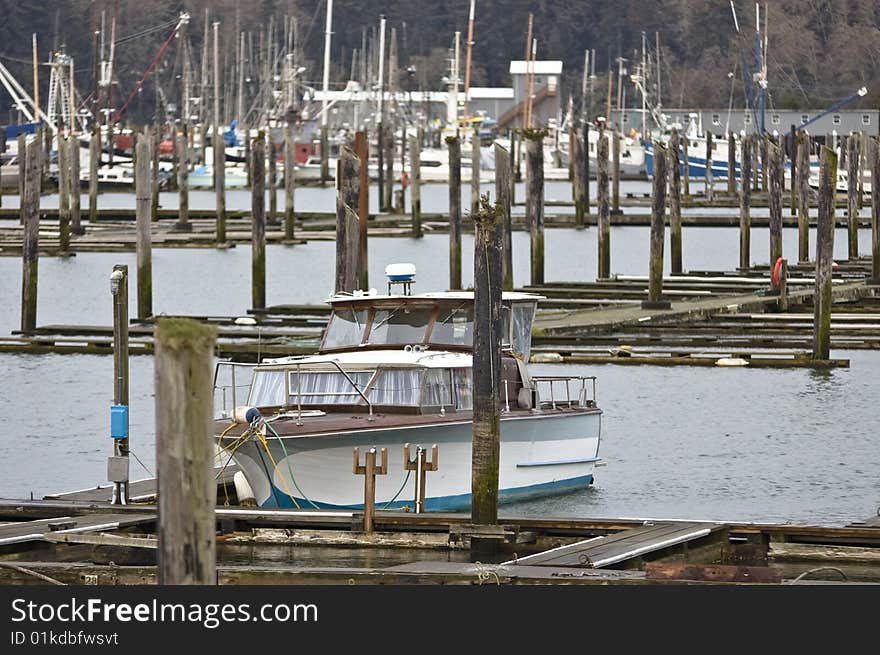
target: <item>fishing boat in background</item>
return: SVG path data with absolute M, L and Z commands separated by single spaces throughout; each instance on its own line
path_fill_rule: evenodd
M 364 479 L 351 473 L 353 449 L 387 449 L 389 474 L 376 477 L 376 505 L 382 508 L 413 507 L 415 487 L 403 465 L 406 443 L 426 449 L 438 445 L 439 468 L 428 478 L 424 510 L 460 510 L 470 507 L 473 410 L 472 368 L 474 317 L 473 292 L 409 293 L 415 269 L 411 264 L 389 265 L 389 292 L 336 295 L 328 300 L 333 310 L 317 355 L 267 359 L 256 365 L 220 363 L 215 378 L 215 400 L 220 390 L 232 391 L 231 406 L 215 420 L 214 429 L 220 456 L 239 465 L 258 505 L 270 507 L 362 508 Z M 503 296 L 501 372 L 498 388 L 501 415 L 499 501 L 506 502 L 582 489 L 591 484 L 599 450 L 601 414 L 595 400 L 595 378 L 580 376 L 537 376 L 528 369 L 532 325 L 539 295 L 505 292 Z M 241 389 L 242 366 L 251 374 L 244 405 L 237 405 L 236 388 Z M 404 285 L 402 294 L 390 293 L 396 283 Z

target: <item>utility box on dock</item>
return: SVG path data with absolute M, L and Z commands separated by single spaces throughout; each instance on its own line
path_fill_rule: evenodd
M 127 405 L 111 405 L 110 433 L 111 438 L 116 439 L 124 439 L 128 438 L 129 432 L 129 409 Z

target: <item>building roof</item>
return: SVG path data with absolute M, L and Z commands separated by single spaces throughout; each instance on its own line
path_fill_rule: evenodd
M 514 91 L 512 87 L 475 87 L 471 86 L 469 90 L 469 99 L 514 99 Z
M 560 75 L 562 72 L 563 62 L 560 60 L 537 60 L 533 62 L 528 62 L 528 69 L 526 61 L 511 61 L 509 71 L 511 75 L 522 75 L 528 72 L 533 72 L 539 75 Z

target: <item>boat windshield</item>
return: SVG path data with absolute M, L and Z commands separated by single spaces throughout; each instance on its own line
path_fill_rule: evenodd
M 361 343 L 368 318 L 368 309 L 355 310 L 348 308 L 342 308 L 333 312 L 327 328 L 324 343 L 324 348 L 337 348 L 355 346 Z
M 389 309 L 379 309 L 375 311 L 367 343 L 371 345 L 385 345 L 420 344 L 424 342 L 426 330 L 433 312 L 432 308 L 417 308 L 402 304 L 397 307 Z
M 452 309 L 442 308 L 433 327 L 430 339 L 431 343 L 469 347 L 473 346 L 473 330 L 474 324 L 473 307 L 462 305 Z

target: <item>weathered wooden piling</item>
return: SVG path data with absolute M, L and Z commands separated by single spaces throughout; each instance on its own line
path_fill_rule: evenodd
M 244 141 L 245 155 L 246 183 L 248 188 L 251 188 L 253 183 L 251 155 L 252 153 L 252 139 L 249 127 L 245 124 L 242 129 L 243 129 L 245 137 Z
M 570 143 L 570 159 L 572 174 L 573 197 L 575 208 L 575 227 L 579 229 L 586 227 L 589 210 L 588 204 L 589 182 L 586 170 L 587 154 L 584 149 L 584 143 L 578 134 L 573 133 Z
M 335 289 L 336 293 L 351 293 L 358 287 L 358 259 L 360 246 L 358 213 L 360 173 L 361 162 L 355 153 L 348 146 L 340 146 L 339 156 L 337 160 L 337 183 L 338 187 L 336 205 L 336 262 Z
M 283 169 L 285 200 L 284 218 L 285 232 L 285 241 L 293 242 L 295 238 L 295 166 L 296 162 L 295 153 L 295 141 L 292 124 L 288 123 L 285 128 L 284 137 L 284 165 Z
M 787 140 L 788 148 L 788 154 L 790 162 L 790 215 L 794 216 L 798 215 L 798 200 L 799 200 L 797 180 L 800 166 L 799 159 L 798 136 L 799 134 L 794 124 L 792 124 Z
M 509 132 L 510 143 L 509 162 L 509 167 L 511 171 L 511 178 L 510 183 L 511 187 L 510 192 L 511 206 L 516 205 L 516 182 L 520 179 L 517 159 L 517 151 L 518 143 L 517 139 L 518 135 L 518 130 L 512 128 Z
M 93 225 L 96 223 L 98 215 L 98 180 L 101 151 L 100 144 L 100 126 L 96 124 L 93 131 L 90 139 L 89 156 L 89 222 Z
M 136 220 L 137 281 L 137 315 L 139 320 L 144 320 L 152 316 L 152 292 L 151 237 L 152 205 L 151 142 L 149 130 L 137 136 L 135 164 Z
M 475 126 L 471 138 L 471 199 L 470 208 L 471 214 L 479 210 L 481 190 L 480 184 L 481 164 L 481 149 L 479 132 L 479 128 Z
M 460 136 L 446 137 L 449 162 L 449 258 L 450 290 L 458 290 L 462 288 L 461 222 L 461 148 Z
M 760 190 L 762 163 L 760 156 L 762 140 L 758 134 L 753 134 L 748 137 L 751 141 L 750 148 L 752 179 L 752 191 L 756 192 Z
M 683 174 L 683 194 L 686 199 L 690 196 L 690 177 L 689 154 L 688 152 L 689 148 L 689 140 L 686 134 L 681 135 L 682 153 L 683 165 L 684 169 Z
M 752 139 L 744 135 L 741 140 L 740 185 L 740 213 L 739 218 L 740 240 L 739 270 L 749 270 L 751 263 L 750 237 L 751 227 L 750 206 L 752 187 Z
M 70 228 L 72 234 L 81 235 L 85 232 L 81 222 L 81 202 L 80 185 L 81 175 L 79 142 L 77 136 L 72 136 L 70 143 L 70 218 L 71 224 Z
M 767 148 L 769 187 L 769 205 L 770 265 L 773 266 L 782 256 L 783 249 L 782 230 L 782 211 L 783 177 L 784 173 L 782 148 L 774 143 L 768 143 Z
M 213 150 L 214 155 L 213 162 L 215 190 L 216 218 L 215 237 L 218 248 L 227 246 L 226 232 L 227 218 L 225 192 L 225 179 L 226 175 L 225 156 L 225 143 L 219 129 L 215 127 L 214 134 L 215 138 Z
M 872 175 L 872 191 L 871 196 L 872 218 L 872 273 L 868 283 L 874 285 L 880 285 L 880 137 L 875 137 L 869 149 L 869 156 Z
M 277 157 L 276 144 L 272 128 L 267 130 L 267 141 L 268 163 L 267 185 L 269 190 L 269 207 L 267 215 L 267 225 L 278 225 L 277 180 Z
M 763 138 L 758 137 L 761 168 L 761 190 L 767 192 L 769 188 L 769 178 L 768 151 L 770 136 L 764 136 Z
M 329 129 L 326 123 L 320 127 L 320 176 L 321 184 L 324 185 L 330 179 L 329 164 Z
M 400 134 L 400 188 L 395 191 L 395 205 L 394 210 L 396 214 L 404 214 L 406 202 L 406 190 L 408 185 L 407 164 L 407 147 L 408 143 L 407 128 L 405 124 L 402 124 Z
M 713 133 L 710 131 L 706 131 L 706 153 L 705 176 L 705 192 L 707 200 L 711 203 L 714 199 L 714 183 L 712 167 L 714 150 Z
M 730 197 L 735 196 L 736 192 L 736 140 L 733 132 L 728 132 L 728 152 L 727 175 L 727 192 Z
M 20 204 L 20 215 L 23 226 L 22 263 L 21 331 L 26 334 L 32 334 L 36 328 L 38 276 L 39 218 L 39 208 L 41 184 L 41 144 L 36 139 L 22 148 L 22 139 L 19 139 L 19 159 L 24 162 L 24 174 L 21 179 L 24 189 Z
M 809 259 L 809 226 L 810 192 L 809 180 L 810 170 L 809 161 L 810 145 L 809 134 L 805 131 L 800 131 L 797 136 L 797 155 L 798 163 L 796 171 L 796 182 L 793 186 L 797 187 L 798 205 L 798 263 L 807 263 Z
M 847 217 L 848 239 L 848 259 L 857 260 L 859 256 L 859 240 L 858 236 L 859 220 L 858 181 L 860 177 L 860 162 L 861 156 L 857 133 L 852 132 L 846 140 L 847 146 Z
M 511 193 L 511 168 L 509 154 L 504 148 L 496 143 L 494 146 L 495 150 L 495 180 L 496 202 L 499 206 L 502 213 L 502 289 L 507 290 L 513 290 L 514 286 L 513 275 Z
M 610 215 L 608 165 L 608 141 L 605 137 L 604 130 L 600 129 L 597 145 L 597 233 L 598 253 L 597 276 L 600 280 L 610 278 Z M 655 150 L 655 160 L 657 155 Z
M 683 272 L 682 249 L 682 227 L 680 190 L 681 180 L 679 153 L 679 138 L 678 131 L 673 127 L 669 144 L 669 191 L 670 195 L 669 202 L 669 207 L 671 274 L 679 274 Z
M 620 182 L 620 143 L 621 135 L 615 128 L 611 132 L 612 160 L 611 174 L 612 192 L 612 202 L 611 213 L 616 215 L 622 213 L 620 206 L 620 194 L 619 190 Z
M 114 265 L 110 278 L 110 286 L 112 298 L 113 326 L 113 405 L 129 408 L 129 354 L 128 265 Z M 113 432 L 113 458 L 108 461 L 108 478 L 114 484 L 111 502 L 118 505 L 129 504 L 129 467 L 130 439 L 128 420 L 127 416 L 122 430 Z
M 6 152 L 6 134 L 5 129 L 0 130 L 0 156 Z M 3 185 L 2 180 L 3 176 L 2 171 L 2 166 L 0 166 L 0 207 L 2 207 L 2 200 L 4 193 Z
M 384 162 L 386 167 L 385 176 L 385 200 L 384 204 L 387 211 L 392 211 L 393 207 L 394 187 L 394 175 L 395 141 L 393 124 L 386 127 L 387 134 L 384 143 L 386 150 Z
M 523 134 L 526 141 L 527 173 L 526 215 L 529 224 L 530 240 L 530 284 L 539 285 L 544 283 L 545 269 L 544 224 L 544 199 L 543 138 L 546 133 L 542 130 L 525 130 Z
M 670 302 L 662 300 L 663 270 L 663 257 L 665 230 L 665 222 L 664 218 L 666 201 L 667 175 L 666 164 L 667 160 L 666 149 L 662 144 L 654 142 L 655 152 L 653 172 L 652 205 L 650 237 L 650 251 L 648 300 L 642 303 L 643 308 L 670 308 Z
M 358 212 L 359 223 L 358 228 L 359 236 L 358 279 L 361 289 L 369 289 L 368 244 L 369 196 L 369 188 L 368 165 L 364 164 L 369 162 L 369 143 L 367 131 L 358 131 L 355 135 L 355 152 L 360 162 Z
M 475 225 L 474 276 L 473 396 L 471 521 L 476 525 L 496 525 L 498 518 L 499 459 L 500 455 L 500 414 L 499 391 L 501 340 L 501 284 L 502 218 L 498 205 L 491 205 L 486 196 L 479 211 L 473 215 Z M 494 540 L 472 538 L 471 557 L 483 557 L 492 552 L 495 544 Z M 530 150 L 541 141 L 529 139 Z
M 410 180 L 411 198 L 412 236 L 419 239 L 422 235 L 421 205 L 420 139 L 418 135 L 415 135 L 410 138 L 410 167 L 411 171 Z
M 813 359 L 827 360 L 830 356 L 831 311 L 833 302 L 832 293 L 832 275 L 835 216 L 835 193 L 837 174 L 837 156 L 831 148 L 823 147 L 821 153 L 817 217 L 814 310 Z
M 386 205 L 384 161 L 385 157 L 385 133 L 383 119 L 383 115 L 380 111 L 379 121 L 376 127 L 377 151 L 376 149 L 377 161 L 377 179 L 378 207 L 380 213 L 387 210 L 388 206 Z
M 217 486 L 214 478 L 213 407 L 212 387 L 213 359 L 216 329 L 189 319 L 162 319 L 157 323 L 155 341 L 155 376 L 156 458 L 158 481 L 158 523 L 157 582 L 161 585 L 216 585 L 216 525 L 214 513 Z
M 191 231 L 192 227 L 189 221 L 189 187 L 188 183 L 189 165 L 189 157 L 188 130 L 186 123 L 184 123 L 181 130 L 176 139 L 176 146 L 179 160 L 177 178 L 179 202 L 178 219 L 175 225 L 175 229 L 181 231 Z
M 151 162 L 151 221 L 158 221 L 159 197 L 159 177 L 160 169 L 159 164 L 160 160 L 159 155 L 159 151 L 161 139 L 161 128 L 155 124 L 149 133 L 151 138 L 150 144 Z
M 431 459 L 427 460 L 427 448 L 417 447 L 414 458 L 411 454 L 411 445 L 407 442 L 404 446 L 404 470 L 414 472 L 416 476 L 415 513 L 418 514 L 425 512 L 426 484 L 427 473 L 433 471 L 437 471 L 439 463 L 439 449 L 437 444 L 433 444 L 431 451 Z
M 265 257 L 266 233 L 265 195 L 266 191 L 265 169 L 266 165 L 265 154 L 265 137 L 261 131 L 252 143 L 252 160 L 251 164 L 253 181 L 251 193 L 252 223 L 252 308 L 257 309 L 263 309 L 266 305 L 266 261 Z
M 381 464 L 377 464 L 376 458 L 377 452 L 374 446 L 365 453 L 364 464 L 360 465 L 359 448 L 355 447 L 353 451 L 353 474 L 358 475 L 364 475 L 365 479 L 364 486 L 364 534 L 370 534 L 374 533 L 376 475 L 386 475 L 388 471 L 388 460 L 386 447 L 381 449 Z
M 63 254 L 69 253 L 70 243 L 70 191 L 69 142 L 68 138 L 58 135 L 58 179 L 59 201 L 59 251 Z
M 17 149 L 18 155 L 17 159 L 18 167 L 18 195 L 20 199 L 24 199 L 25 193 L 26 165 L 26 136 L 24 133 L 20 133 L 17 137 Z
M 582 128 L 581 142 L 581 146 L 583 154 L 583 189 L 584 211 L 585 222 L 588 222 L 590 211 L 591 201 L 589 181 L 590 181 L 590 145 L 589 134 L 590 132 L 588 124 L 584 124 Z

